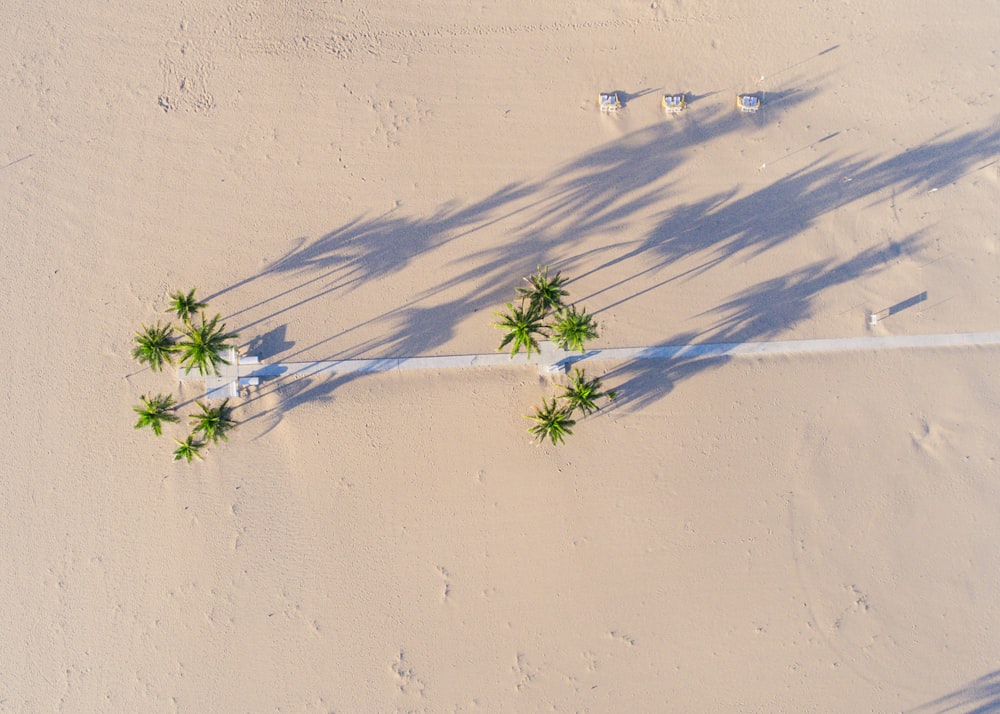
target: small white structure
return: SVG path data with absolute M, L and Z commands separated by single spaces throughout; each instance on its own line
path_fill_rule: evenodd
M 612 112 L 617 111 L 623 107 L 617 92 L 609 92 L 607 93 L 600 93 L 599 98 L 600 108 L 602 112 Z
M 737 108 L 744 113 L 756 113 L 759 109 L 762 103 L 760 94 L 739 94 L 736 99 Z
M 192 372 L 182 367 L 178 371 L 178 378 L 183 381 L 204 381 L 206 390 L 204 399 L 213 399 L 236 398 L 241 397 L 244 388 L 260 385 L 259 375 L 255 372 L 260 368 L 259 357 L 255 355 L 240 356 L 237 349 L 229 346 L 222 354 L 227 363 L 219 365 L 218 375 L 213 372 L 203 375 L 196 371 Z
M 240 379 L 229 382 L 229 396 L 235 398 L 240 397 L 245 389 L 254 386 L 258 386 L 260 382 L 259 377 L 240 377 Z
M 681 113 L 686 107 L 686 99 L 685 94 L 681 93 L 677 94 L 667 94 L 663 95 L 661 103 L 664 110 L 668 113 Z

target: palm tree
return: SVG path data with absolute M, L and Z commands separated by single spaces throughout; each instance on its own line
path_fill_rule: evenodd
M 207 303 L 198 301 L 195 297 L 195 289 L 193 288 L 186 294 L 180 291 L 177 291 L 171 294 L 171 302 L 167 312 L 172 312 L 185 323 L 189 323 L 193 315 L 207 307 Z
M 563 442 L 566 435 L 572 435 L 571 427 L 576 423 L 572 416 L 572 408 L 567 406 L 559 406 L 555 398 L 548 402 L 543 398 L 541 408 L 535 407 L 535 414 L 526 416 L 536 422 L 529 430 L 538 441 L 543 441 L 546 437 L 550 438 L 554 445 Z
M 531 306 L 536 307 L 543 317 L 547 315 L 552 310 L 560 308 L 563 304 L 562 298 L 569 293 L 561 288 L 566 282 L 559 271 L 550 279 L 548 275 L 548 267 L 538 266 L 535 275 L 523 278 L 531 287 L 518 287 L 517 292 L 523 300 L 527 300 Z
M 186 459 L 189 464 L 193 458 L 203 459 L 200 453 L 203 443 L 195 440 L 194 434 L 190 434 L 183 442 L 175 438 L 174 440 L 178 445 L 174 452 L 174 460 Z
M 134 428 L 139 429 L 149 425 L 157 436 L 162 435 L 162 422 L 174 423 L 178 421 L 178 417 L 172 413 L 174 406 L 174 397 L 170 395 L 161 394 L 151 397 L 145 395 L 141 397 L 142 404 L 133 406 L 133 410 L 140 416 Z
M 597 327 L 592 315 L 588 315 L 585 307 L 578 311 L 576 307 L 572 305 L 567 308 L 561 308 L 557 315 L 557 321 L 552 328 L 554 340 L 559 347 L 565 350 L 577 350 L 581 353 L 585 352 L 585 340 L 598 338 Z
M 173 328 L 170 324 L 162 325 L 158 321 L 155 326 L 143 326 L 142 330 L 137 332 L 135 336 L 136 345 L 132 352 L 132 357 L 140 363 L 148 363 L 152 371 L 160 371 L 165 363 L 173 364 L 173 353 L 178 349 L 173 336 Z
M 611 400 L 616 399 L 617 391 L 602 391 L 602 381 L 597 377 L 588 380 L 584 371 L 574 368 L 569 385 L 564 386 L 564 391 L 560 396 L 566 400 L 571 411 L 578 408 L 585 416 L 601 408 L 596 404 L 597 400 L 604 398 Z
M 532 351 L 540 351 L 536 336 L 544 336 L 543 316 L 535 305 L 531 303 L 526 309 L 523 305 L 515 307 L 510 303 L 506 303 L 507 312 L 495 313 L 501 320 L 493 324 L 499 328 L 506 329 L 507 333 L 497 349 L 501 351 L 510 343 L 512 357 L 524 348 L 530 357 Z
M 219 439 L 228 440 L 227 432 L 236 426 L 237 422 L 231 418 L 232 409 L 228 405 L 228 397 L 217 407 L 210 407 L 199 401 L 195 402 L 202 412 L 189 415 L 192 420 L 193 434 L 202 433 L 206 442 L 211 441 L 214 445 Z
M 183 333 L 185 339 L 178 343 L 178 347 L 182 352 L 180 360 L 180 365 L 189 371 L 197 367 L 200 374 L 204 375 L 211 371 L 216 375 L 220 375 L 218 364 L 230 364 L 221 354 L 230 347 L 228 341 L 238 337 L 238 333 L 225 333 L 225 324 L 217 325 L 222 316 L 217 315 L 207 322 L 202 312 L 201 317 L 201 325 L 197 327 L 188 322 Z

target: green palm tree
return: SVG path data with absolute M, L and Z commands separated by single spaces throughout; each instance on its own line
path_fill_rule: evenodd
M 195 289 L 193 288 L 186 294 L 180 291 L 176 291 L 170 295 L 171 299 L 170 306 L 166 312 L 172 312 L 185 323 L 190 322 L 191 318 L 200 311 L 207 307 L 207 303 L 198 301 L 195 297 Z
M 602 391 L 602 381 L 597 377 L 588 380 L 584 371 L 574 368 L 570 383 L 564 387 L 564 391 L 560 396 L 566 400 L 571 411 L 579 409 L 585 416 L 601 408 L 596 403 L 600 399 L 614 400 L 618 393 L 612 390 Z
M 520 297 L 538 310 L 543 317 L 548 315 L 550 311 L 560 308 L 563 304 L 563 298 L 569 293 L 561 288 L 566 281 L 558 271 L 553 278 L 548 276 L 548 266 L 538 266 L 536 274 L 523 278 L 531 287 L 518 287 L 517 292 Z
M 588 315 L 584 307 L 579 312 L 576 307 L 571 305 L 567 308 L 561 308 L 557 314 L 557 321 L 552 327 L 554 341 L 559 347 L 565 350 L 576 350 L 582 353 L 585 352 L 585 341 L 599 337 L 598 336 L 596 323 L 592 315 Z
M 230 364 L 221 354 L 232 345 L 227 342 L 238 337 L 238 333 L 226 333 L 224 324 L 218 325 L 221 316 L 217 315 L 207 322 L 202 312 L 200 327 L 187 322 L 183 334 L 184 339 L 177 344 L 181 352 L 180 365 L 189 371 L 196 368 L 201 376 L 212 372 L 219 376 L 218 364 Z
M 140 363 L 148 363 L 152 371 L 160 371 L 165 363 L 173 364 L 173 353 L 178 349 L 173 336 L 173 328 L 170 324 L 162 325 L 158 322 L 155 326 L 143 326 L 142 330 L 137 332 L 135 336 L 136 345 L 132 352 L 132 357 Z
M 183 442 L 175 438 L 174 440 L 178 445 L 174 452 L 174 461 L 185 459 L 189 464 L 194 458 L 203 459 L 200 453 L 203 443 L 195 440 L 194 434 L 190 434 Z
M 174 396 L 161 394 L 152 397 L 144 395 L 141 398 L 142 404 L 133 406 L 133 410 L 140 416 L 134 427 L 138 429 L 150 426 L 158 437 L 162 434 L 162 426 L 163 422 L 174 423 L 178 421 L 178 417 L 172 413 L 174 406 Z
M 520 306 L 515 307 L 512 303 L 506 303 L 506 312 L 496 313 L 500 320 L 493 324 L 497 327 L 508 331 L 497 349 L 501 351 L 511 344 L 511 357 L 524 348 L 529 356 L 534 351 L 539 352 L 537 336 L 544 336 L 543 317 L 535 305 L 530 303 L 528 307 Z
M 576 423 L 572 416 L 572 409 L 567 406 L 560 406 L 554 397 L 549 403 L 543 398 L 541 408 L 535 407 L 535 413 L 526 417 L 536 422 L 529 430 L 539 442 L 544 441 L 547 436 L 554 445 L 563 442 L 566 435 L 572 435 L 572 426 Z
M 221 439 L 228 440 L 227 432 L 234 428 L 238 424 L 232 417 L 232 409 L 228 405 L 228 397 L 218 407 L 210 407 L 199 401 L 195 402 L 200 410 L 200 414 L 191 414 L 193 430 L 192 434 L 202 433 L 206 442 L 210 441 L 215 444 Z

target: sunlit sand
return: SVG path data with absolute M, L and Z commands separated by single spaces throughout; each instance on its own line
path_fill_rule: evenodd
M 671 2 L 493 3 L 83 3 L 5 6 L 0 157 L 4 346 L 2 435 L 0 712 L 973 712 L 999 707 L 1000 383 L 997 376 L 1000 262 L 1000 107 L 996 3 L 713 3 Z M 135 330 L 165 318 L 170 293 L 195 287 L 258 363 L 238 365 L 217 383 L 240 425 L 200 460 L 172 462 L 173 433 L 132 429 L 140 395 L 176 395 L 179 435 L 211 385 L 149 370 L 129 359 Z M 586 306 L 601 328 L 581 363 L 619 396 L 577 423 L 563 445 L 533 443 L 525 417 L 567 378 L 556 362 L 497 354 L 496 313 L 539 265 L 567 275 L 570 300 Z M 600 93 L 616 95 L 616 110 L 601 112 Z

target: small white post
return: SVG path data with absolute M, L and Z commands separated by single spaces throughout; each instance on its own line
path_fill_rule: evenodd
M 870 328 L 876 325 L 878 321 L 878 314 L 873 311 L 869 311 L 867 318 L 867 323 Z

